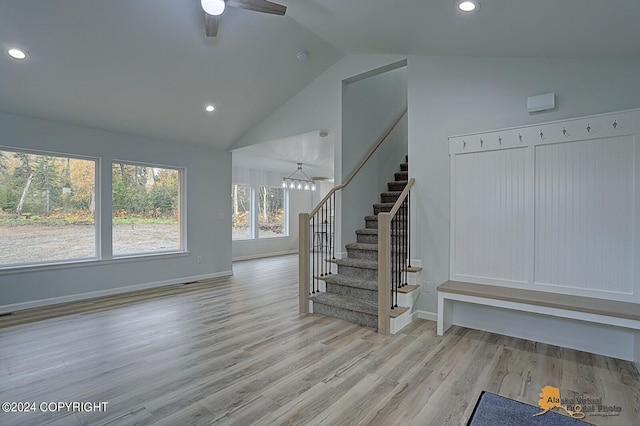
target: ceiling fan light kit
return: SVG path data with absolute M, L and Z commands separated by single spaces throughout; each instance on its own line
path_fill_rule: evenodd
M 219 16 L 224 12 L 225 8 L 225 2 L 222 0 L 201 0 L 201 5 L 203 9 L 207 14 L 215 16 Z
M 219 17 L 224 11 L 226 7 L 231 7 L 281 16 L 285 15 L 287 8 L 286 6 L 278 4 L 265 0 L 201 0 L 201 6 L 205 13 L 205 33 L 207 37 L 216 37 L 218 29 Z

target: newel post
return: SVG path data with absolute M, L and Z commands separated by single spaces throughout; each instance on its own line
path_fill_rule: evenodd
M 302 314 L 309 313 L 310 273 L 310 240 L 309 213 L 300 213 L 299 216 L 299 295 L 299 313 Z
M 389 315 L 391 300 L 391 217 L 390 213 L 379 213 L 378 216 L 378 333 L 385 335 L 390 334 L 390 313 Z

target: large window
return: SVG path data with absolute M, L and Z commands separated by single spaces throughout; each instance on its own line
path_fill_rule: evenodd
M 279 237 L 288 235 L 287 222 L 287 192 L 284 188 L 261 186 L 253 187 L 245 185 L 235 184 L 232 187 L 232 233 L 233 239 L 247 239 Z
M 258 193 L 258 229 L 259 227 L 258 238 L 265 238 L 281 236 L 286 235 L 285 216 L 285 193 L 283 188 L 264 187 L 260 187 Z
M 148 165 L 133 164 L 118 162 L 112 164 L 112 225 L 113 255 L 117 256 L 181 250 L 181 221 L 180 202 L 181 170 Z
M 58 155 L 4 150 L 0 150 L 0 266 L 73 260 L 96 257 L 96 229 L 94 212 L 96 207 L 95 189 L 96 185 L 96 160 L 75 158 Z

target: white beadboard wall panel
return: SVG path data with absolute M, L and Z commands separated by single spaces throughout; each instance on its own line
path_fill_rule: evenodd
M 527 148 L 516 148 L 459 155 L 456 162 L 454 181 L 456 187 L 454 200 L 456 211 L 454 218 L 456 224 L 452 247 L 454 251 L 452 267 L 452 272 L 455 279 L 468 278 L 506 280 L 526 283 L 528 278 L 526 271 L 526 223 L 527 199 L 525 191 L 525 180 L 527 160 Z
M 450 280 L 510 286 L 640 303 L 640 108 L 566 120 L 450 137 L 449 144 L 451 167 L 451 247 Z
M 634 174 L 634 136 L 622 136 L 613 138 L 604 138 L 573 142 L 536 146 L 535 165 L 535 278 L 535 283 L 628 294 L 633 294 L 633 252 Z

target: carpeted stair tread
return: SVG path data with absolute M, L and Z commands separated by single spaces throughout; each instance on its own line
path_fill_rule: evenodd
M 401 180 L 397 181 L 393 181 L 387 182 L 387 186 L 390 191 L 396 191 L 400 190 L 400 191 L 404 189 L 408 183 L 408 181 L 406 180 Z
M 401 163 L 400 166 L 401 171 L 408 171 L 408 164 L 406 161 L 405 163 Z
M 377 303 L 369 302 L 347 296 L 343 296 L 334 294 L 321 292 L 311 296 L 310 299 L 317 303 L 351 311 L 364 313 L 370 315 L 377 316 L 378 310 Z
M 349 243 L 344 246 L 348 249 L 365 250 L 372 251 L 378 251 L 378 246 L 377 244 L 365 243 Z
M 378 229 L 376 228 L 362 228 L 364 229 L 359 229 L 355 231 L 356 234 L 369 235 L 378 235 Z M 403 234 L 405 233 L 402 229 L 397 232 L 393 229 L 391 229 L 391 231 L 392 235 L 399 234 Z M 377 216 L 371 216 L 371 220 L 376 220 L 377 222 Z
M 327 275 L 323 278 L 326 283 L 331 284 L 339 285 L 349 287 L 369 290 L 373 291 L 377 291 L 378 287 L 377 281 L 358 280 L 353 277 L 346 276 L 339 274 L 330 274 L 332 275 Z
M 394 205 L 396 203 L 392 202 L 389 202 L 385 203 L 374 203 L 373 206 L 376 207 L 383 208 L 387 208 L 391 209 Z
M 396 181 L 403 181 L 401 180 L 407 181 L 408 179 L 408 171 L 401 171 L 399 172 L 395 172 L 394 175 Z
M 336 263 L 340 266 L 354 267 L 357 268 L 377 270 L 378 268 L 378 262 L 373 260 L 360 259 L 350 258 L 336 259 Z

